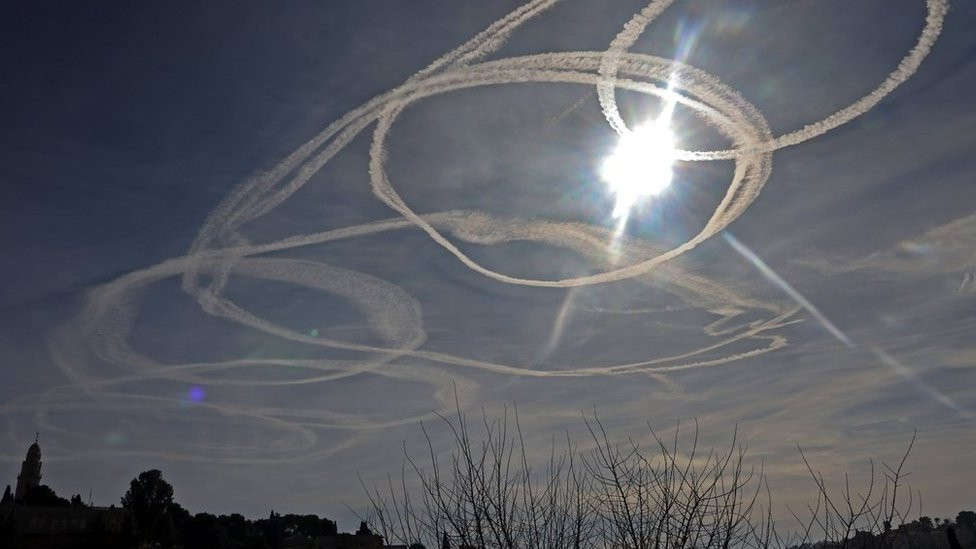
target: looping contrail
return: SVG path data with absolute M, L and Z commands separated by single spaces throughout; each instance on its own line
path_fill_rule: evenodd
M 792 132 L 774 137 L 762 113 L 738 93 L 712 75 L 681 62 L 627 51 L 673 0 L 655 0 L 633 17 L 604 52 L 557 52 L 485 61 L 523 24 L 557 4 L 559 0 L 534 0 L 511 12 L 461 46 L 445 54 L 391 90 L 346 113 L 269 170 L 241 183 L 210 213 L 186 254 L 134 272 L 91 291 L 81 313 L 49 337 L 50 352 L 69 383 L 44 393 L 39 399 L 18 399 L 0 407 L 0 413 L 35 413 L 35 421 L 57 431 L 52 415 L 82 410 L 201 422 L 232 418 L 275 432 L 279 444 L 263 445 L 215 442 L 171 451 L 147 441 L 125 453 L 181 459 L 276 461 L 319 458 L 353 443 L 352 439 L 323 451 L 316 450 L 317 433 L 324 429 L 359 430 L 400 425 L 431 417 L 432 411 L 377 418 L 297 405 L 250 407 L 238 402 L 201 402 L 202 418 L 187 418 L 181 401 L 145 382 L 175 382 L 200 385 L 272 387 L 328 382 L 369 373 L 392 381 L 430 384 L 435 405 L 442 411 L 453 406 L 455 391 L 469 396 L 479 388 L 464 372 L 540 378 L 648 374 L 660 377 L 675 371 L 718 366 L 780 349 L 788 343 L 776 330 L 794 321 L 799 308 L 757 300 L 683 269 L 673 260 L 718 233 L 746 211 L 770 177 L 773 151 L 817 137 L 869 110 L 916 71 L 938 37 L 947 8 L 946 0 L 928 0 L 926 23 L 914 47 L 880 85 L 849 106 Z M 734 159 L 734 172 L 721 202 L 693 237 L 669 250 L 624 236 L 615 244 L 619 262 L 607 256 L 616 235 L 607 229 L 583 224 L 497 218 L 477 211 L 418 214 L 397 192 L 394 178 L 386 169 L 387 140 L 400 114 L 420 100 L 456 90 L 529 82 L 568 83 L 595 87 L 604 116 L 614 131 L 626 131 L 614 95 L 618 88 L 648 94 L 692 112 L 732 143 L 728 150 L 678 152 L 681 161 Z M 627 363 L 571 366 L 544 370 L 525 364 L 505 364 L 430 350 L 420 302 L 389 281 L 319 262 L 284 258 L 280 251 L 410 228 L 419 229 L 469 269 L 498 282 L 533 287 L 574 288 L 625 280 L 664 288 L 690 307 L 701 308 L 717 318 L 702 329 L 709 342 L 698 347 Z M 142 296 L 154 283 L 179 276 L 182 290 L 208 315 L 275 339 L 361 358 L 317 359 L 235 357 L 224 360 L 166 362 L 148 357 L 130 343 Z M 398 218 L 254 244 L 242 228 L 286 202 L 358 135 L 373 127 L 368 170 L 372 194 L 398 214 Z M 295 285 L 338 296 L 361 311 L 374 337 L 367 341 L 350 341 L 303 333 L 264 318 L 228 297 L 227 285 L 239 276 Z M 483 266 L 462 251 L 457 242 L 493 245 L 527 240 L 573 251 L 600 271 L 592 275 L 556 280 L 517 277 Z M 243 374 L 262 365 L 301 373 L 285 379 L 257 379 Z M 561 335 L 570 310 L 567 304 L 557 318 Z M 745 311 L 759 312 L 762 318 L 742 322 Z M 542 354 L 549 355 L 556 344 L 551 341 Z

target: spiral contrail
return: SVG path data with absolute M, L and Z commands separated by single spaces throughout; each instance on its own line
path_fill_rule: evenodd
M 434 408 L 444 410 L 454 405 L 454 391 L 471 396 L 479 387 L 465 373 L 541 378 L 647 374 L 658 376 L 677 371 L 718 366 L 781 349 L 788 342 L 777 330 L 795 321 L 800 307 L 758 300 L 683 269 L 674 259 L 720 232 L 748 209 L 771 175 L 773 151 L 817 137 L 868 111 L 916 71 L 939 36 L 948 5 L 945 0 L 928 0 L 926 23 L 915 45 L 881 84 L 852 104 L 794 131 L 774 136 L 761 112 L 740 94 L 710 74 L 680 61 L 627 51 L 673 0 L 653 0 L 627 23 L 605 51 L 558 52 L 488 60 L 521 25 L 556 5 L 559 0 L 533 0 L 498 20 L 463 45 L 443 55 L 397 87 L 342 115 L 272 168 L 241 183 L 208 216 L 186 254 L 125 275 L 90 292 L 82 312 L 51 335 L 48 348 L 69 382 L 34 399 L 18 399 L 0 407 L 0 414 L 35 412 L 36 421 L 57 430 L 48 414 L 86 410 L 163 416 L 198 422 L 179 415 L 180 400 L 154 393 L 143 382 L 163 381 L 211 385 L 270 387 L 329 382 L 367 374 L 402 382 L 429 384 Z M 498 218 L 476 210 L 419 214 L 400 196 L 385 163 L 389 138 L 400 115 L 418 101 L 457 90 L 528 82 L 572 84 L 595 87 L 606 122 L 617 132 L 627 131 L 613 96 L 618 88 L 651 95 L 693 113 L 732 143 L 728 150 L 678 151 L 680 161 L 734 160 L 735 167 L 722 200 L 692 238 L 668 250 L 626 236 L 615 244 L 619 263 L 607 254 L 615 235 L 605 228 L 576 223 Z M 705 310 L 716 319 L 701 329 L 708 341 L 696 347 L 624 363 L 571 365 L 543 370 L 524 364 L 506 364 L 432 350 L 428 344 L 421 302 L 391 282 L 321 262 L 282 257 L 282 252 L 307 246 L 417 228 L 472 271 L 501 283 L 533 287 L 572 289 L 630 279 L 667 290 L 689 306 Z M 245 357 L 169 362 L 154 359 L 133 347 L 132 330 L 140 314 L 139 297 L 153 285 L 175 276 L 203 313 L 267 336 L 317 350 L 343 352 L 344 358 Z M 273 242 L 251 242 L 242 227 L 285 203 L 354 139 L 372 127 L 368 169 L 372 193 L 400 217 L 321 232 L 296 235 Z M 432 416 L 430 412 L 376 418 L 297 405 L 252 407 L 232 402 L 206 402 L 202 409 L 212 416 L 250 422 L 278 433 L 283 447 L 215 443 L 181 451 L 135 449 L 127 452 L 178 459 L 290 461 L 300 448 L 303 458 L 326 455 L 344 446 L 315 451 L 318 429 L 358 430 L 402 425 Z M 284 283 L 335 295 L 359 309 L 373 337 L 368 343 L 303 333 L 271 321 L 233 301 L 225 290 L 238 276 Z M 574 251 L 597 270 L 596 274 L 555 280 L 519 277 L 487 268 L 462 251 L 458 242 L 494 245 L 524 240 Z M 260 379 L 239 375 L 251 368 L 268 365 L 301 372 L 303 376 L 284 379 Z M 759 320 L 739 321 L 746 310 L 760 313 Z M 566 322 L 569 306 L 559 316 Z

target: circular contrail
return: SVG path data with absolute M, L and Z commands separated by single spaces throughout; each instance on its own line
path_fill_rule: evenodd
M 850 105 L 792 132 L 774 136 L 760 110 L 716 77 L 680 61 L 627 51 L 673 0 L 653 0 L 624 26 L 607 50 L 546 53 L 485 61 L 519 26 L 555 5 L 559 0 L 534 0 L 513 11 L 461 46 L 440 57 L 399 86 L 346 113 L 269 170 L 240 184 L 210 213 L 186 254 L 123 276 L 90 292 L 83 311 L 49 337 L 50 352 L 69 382 L 34 399 L 18 399 L 0 407 L 2 414 L 35 412 L 35 421 L 57 430 L 50 414 L 85 410 L 164 416 L 177 421 L 202 421 L 182 415 L 180 399 L 153 392 L 145 382 L 162 381 L 204 385 L 269 387 L 331 382 L 361 374 L 430 385 L 436 409 L 443 411 L 453 406 L 455 392 L 469 395 L 479 388 L 464 372 L 526 377 L 580 377 L 647 373 L 660 376 L 676 371 L 717 366 L 770 352 L 788 344 L 776 330 L 794 321 L 799 308 L 757 300 L 683 269 L 672 260 L 712 237 L 744 213 L 760 193 L 771 172 L 773 151 L 823 134 L 868 111 L 915 72 L 939 36 L 947 8 L 946 0 L 927 0 L 927 21 L 915 45 L 881 84 Z M 692 238 L 668 250 L 626 236 L 616 245 L 622 264 L 608 258 L 613 231 L 580 223 L 497 218 L 477 210 L 418 214 L 399 194 L 385 163 L 389 136 L 401 114 L 418 101 L 462 89 L 530 82 L 595 86 L 606 121 L 617 133 L 627 130 L 615 103 L 618 88 L 652 95 L 688 110 L 732 143 L 724 150 L 678 152 L 679 161 L 734 160 L 735 167 L 722 200 Z M 696 347 L 625 363 L 578 365 L 542 370 L 530 364 L 507 364 L 430 350 L 420 302 L 392 282 L 322 262 L 281 257 L 286 250 L 411 228 L 419 229 L 469 269 L 498 282 L 533 287 L 574 288 L 629 279 L 667 289 L 689 306 L 707 311 L 715 320 L 701 328 L 709 342 Z M 224 360 L 161 362 L 137 350 L 131 342 L 142 294 L 153 284 L 175 277 L 204 313 L 271 337 L 311 348 L 345 353 L 342 358 L 238 357 Z M 372 127 L 368 172 L 373 194 L 401 217 L 268 242 L 251 243 L 242 227 L 286 202 L 355 138 Z M 207 402 L 199 405 L 211 415 L 254 423 L 289 442 L 280 448 L 215 441 L 197 449 L 135 449 L 127 453 L 182 459 L 265 461 L 294 461 L 297 447 L 308 457 L 323 457 L 354 440 L 315 452 L 317 429 L 361 430 L 407 424 L 432 416 L 433 411 L 379 418 L 297 405 L 255 407 L 233 402 Z M 339 297 L 359 310 L 373 337 L 368 343 L 302 333 L 244 308 L 226 294 L 229 283 L 239 276 L 299 286 Z M 487 268 L 464 253 L 456 242 L 492 245 L 526 241 L 572 250 L 599 271 L 592 275 L 554 280 L 517 277 Z M 301 374 L 287 379 L 259 379 L 241 374 L 267 364 Z M 746 310 L 761 313 L 759 319 L 741 321 Z M 631 314 L 648 314 L 661 309 L 635 308 Z

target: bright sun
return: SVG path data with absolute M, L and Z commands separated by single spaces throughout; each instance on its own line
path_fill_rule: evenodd
M 601 176 L 616 195 L 616 202 L 612 216 L 616 219 L 625 218 L 634 204 L 642 197 L 659 195 L 670 185 L 673 175 L 672 171 L 675 158 L 675 140 L 669 124 L 670 116 L 663 116 L 622 135 L 615 151 L 603 162 Z

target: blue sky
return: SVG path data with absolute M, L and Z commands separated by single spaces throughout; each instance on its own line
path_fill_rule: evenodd
M 3 268 L 0 273 L 0 413 L 5 425 L 0 464 L 11 482 L 35 431 L 41 431 L 45 480 L 61 494 L 94 491 L 96 503 L 115 503 L 131 477 L 148 468 L 161 468 L 188 509 L 264 515 L 271 509 L 344 517 L 363 502 L 356 474 L 368 480 L 400 469 L 402 443 L 416 444 L 420 420 L 451 406 L 455 387 L 467 410 L 496 412 L 515 401 L 537 440 L 581 428 L 580 411 L 593 409 L 623 436 L 697 417 L 708 440 L 722 441 L 735 423 L 787 502 L 809 490 L 794 445 L 800 442 L 826 473 L 863 472 L 867 457 L 896 458 L 918 428 L 911 483 L 925 496 L 927 515 L 949 515 L 971 503 L 976 480 L 965 472 L 975 454 L 976 260 L 974 63 L 976 8 L 955 1 L 935 44 L 916 73 L 871 109 L 836 129 L 763 157 L 773 168 L 742 210 L 722 225 L 844 334 L 847 345 L 717 234 L 645 274 L 575 287 L 538 287 L 493 276 L 552 281 L 599 274 L 678 246 L 700 232 L 726 193 L 736 168 L 731 160 L 678 162 L 669 192 L 636 208 L 615 244 L 612 204 L 598 167 L 616 141 L 592 84 L 527 82 L 480 85 L 411 100 L 386 133 L 384 170 L 400 200 L 492 276 L 477 272 L 374 195 L 370 180 L 373 118 L 294 193 L 263 209 L 258 181 L 334 121 L 403 82 L 519 6 L 519 2 L 377 1 L 364 2 L 208 3 L 7 4 L 0 8 L 0 151 L 5 167 L 0 206 Z M 880 84 L 914 45 L 926 21 L 923 1 L 677 1 L 648 26 L 628 51 L 682 61 L 721 81 L 758 110 L 770 136 L 782 136 L 844 108 Z M 517 27 L 502 47 L 471 65 L 548 52 L 605 52 L 641 2 L 563 0 Z M 730 142 L 687 106 L 678 106 L 673 123 L 681 148 L 724 149 Z M 656 115 L 662 102 L 636 91 L 617 91 L 618 112 L 629 125 Z M 474 78 L 456 65 L 444 73 Z

